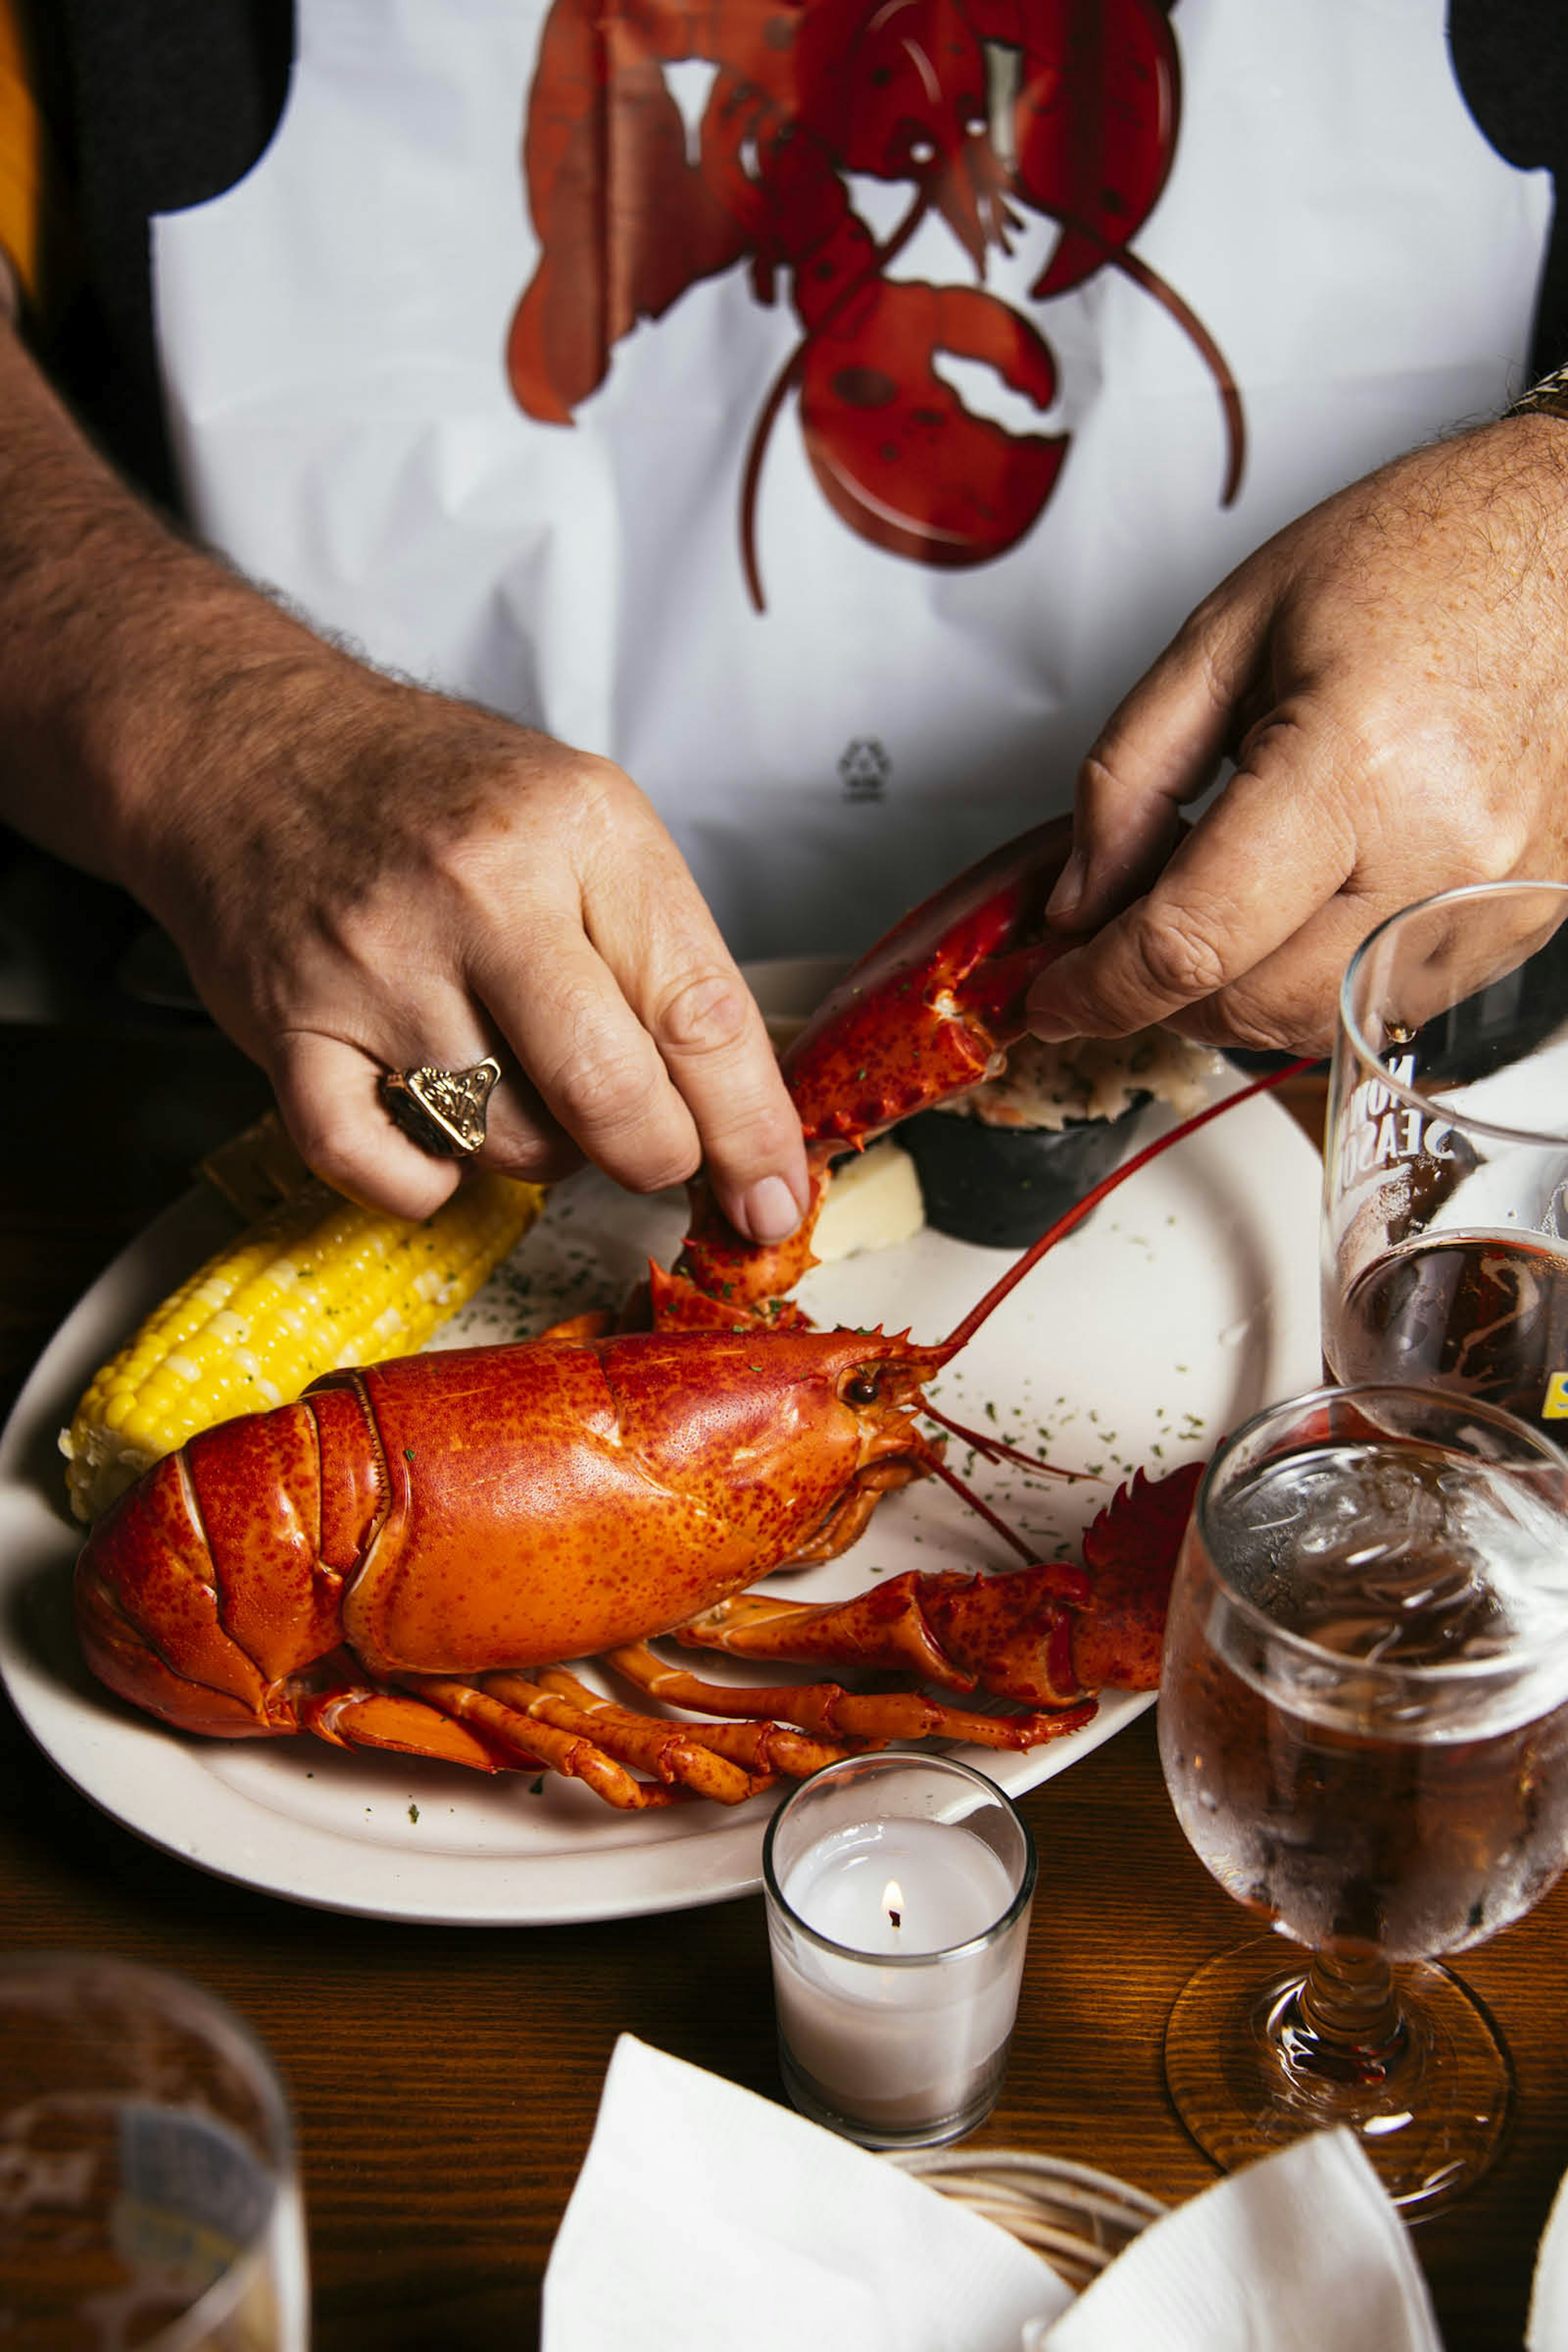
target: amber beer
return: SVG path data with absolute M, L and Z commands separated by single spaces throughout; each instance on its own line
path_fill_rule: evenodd
M 1174 1596 L 1159 1725 L 1163 1762 L 1183 1831 L 1216 1880 L 1260 1917 L 1307 1947 L 1350 1956 L 1374 1952 L 1397 1962 L 1460 1950 L 1507 1927 L 1537 1901 L 1568 1858 L 1568 1689 L 1560 1632 L 1568 1593 L 1538 1588 L 1539 1540 L 1493 1489 L 1488 1467 L 1434 1454 L 1394 1464 L 1342 1442 L 1272 1464 L 1247 1498 L 1247 1519 L 1218 1572 L 1194 1525 Z M 1533 1636 L 1557 1625 L 1556 1643 Z
M 1328 1305 L 1323 1353 L 1331 1376 L 1345 1385 L 1372 1379 L 1436 1385 L 1481 1398 L 1542 1425 L 1546 1433 L 1568 1444 L 1568 1256 L 1545 1239 L 1446 1234 L 1412 1242 L 1377 1259 Z

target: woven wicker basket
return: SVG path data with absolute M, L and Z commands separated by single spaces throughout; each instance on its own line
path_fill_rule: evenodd
M 935 2149 L 890 2153 L 887 2159 L 1001 2227 L 1044 2256 L 1070 2286 L 1081 2291 L 1148 2224 L 1167 2210 L 1157 2200 L 1101 2172 L 1073 2162 L 1009 2149 L 969 2150 Z

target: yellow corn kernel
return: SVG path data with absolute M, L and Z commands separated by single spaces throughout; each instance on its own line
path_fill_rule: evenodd
M 200 1431 L 233 1415 L 293 1401 L 322 1371 L 418 1350 L 438 1323 L 470 1298 L 539 1214 L 544 1189 L 478 1171 L 430 1219 L 415 1223 L 361 1208 L 315 1182 L 262 1218 L 181 1286 L 94 1377 L 61 1439 L 72 1509 L 79 1519 L 94 1518 L 151 1464 Z

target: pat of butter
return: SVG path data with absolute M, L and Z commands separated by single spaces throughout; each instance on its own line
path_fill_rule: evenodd
M 813 1239 L 813 1252 L 821 1262 L 832 1264 L 860 1250 L 888 1247 L 914 1237 L 925 1224 L 923 1203 L 913 1160 L 897 1142 L 886 1139 L 870 1147 L 863 1155 L 841 1162 L 835 1170 Z

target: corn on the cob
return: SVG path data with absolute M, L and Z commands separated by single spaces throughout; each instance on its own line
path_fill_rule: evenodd
M 90 1384 L 60 1442 L 73 1512 L 91 1520 L 154 1461 L 222 1419 L 295 1401 L 310 1381 L 329 1370 L 416 1351 L 442 1319 L 466 1303 L 538 1215 L 543 1189 L 483 1171 L 473 1176 L 428 1220 L 414 1223 L 359 1207 L 315 1181 L 268 1214 L 207 1263 L 156 1310 Z

